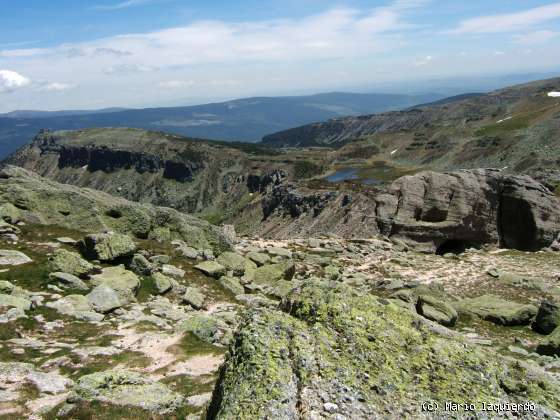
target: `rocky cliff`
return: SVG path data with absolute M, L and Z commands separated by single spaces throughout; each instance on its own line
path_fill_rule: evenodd
M 262 199 L 262 225 L 256 228 L 258 233 L 272 237 L 281 238 L 322 234 L 336 234 L 347 237 L 364 237 L 380 234 L 403 240 L 418 249 L 440 253 L 460 251 L 472 246 L 478 247 L 487 244 L 499 245 L 503 247 L 531 251 L 550 246 L 560 234 L 560 200 L 545 187 L 527 176 L 514 176 L 505 174 L 497 170 L 465 170 L 449 173 L 423 172 L 413 176 L 405 176 L 392 183 L 388 188 L 364 192 L 348 190 L 314 190 L 296 187 L 288 184 L 276 187 Z
M 21 149 L 6 160 L 7 164 L 17 165 L 59 182 L 98 189 L 129 200 L 171 207 L 185 212 L 213 214 L 225 211 L 233 205 L 248 198 L 248 194 L 257 190 L 263 190 L 287 176 L 289 172 L 282 169 L 286 165 L 253 160 L 251 155 L 240 150 L 217 143 L 186 139 L 178 136 L 133 129 L 90 129 L 70 132 L 59 132 L 41 131 L 30 144 Z

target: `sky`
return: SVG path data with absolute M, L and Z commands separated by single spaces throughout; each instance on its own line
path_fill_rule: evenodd
M 432 0 L 344 1 L 316 0 L 112 0 L 94 1 L 72 0 L 0 0 L 0 112 L 22 109 L 94 109 L 108 107 L 137 107 L 168 104 L 194 104 L 229 98 L 333 91 L 386 83 L 414 82 L 426 79 L 560 70 L 560 2 L 523 0 L 474 0 L 466 1 Z

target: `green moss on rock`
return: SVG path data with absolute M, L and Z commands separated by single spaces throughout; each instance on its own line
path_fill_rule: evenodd
M 53 272 L 61 272 L 71 274 L 80 277 L 86 276 L 94 271 L 94 266 L 90 263 L 82 258 L 78 253 L 65 250 L 61 248 L 56 250 L 50 260 L 49 267 Z
M 362 419 L 377 418 L 428 418 L 431 414 L 422 412 L 421 405 L 423 401 L 476 403 L 513 401 L 522 402 L 529 400 L 535 403 L 541 412 L 555 416 L 560 408 L 560 387 L 554 379 L 538 367 L 530 368 L 457 338 L 437 335 L 422 322 L 418 316 L 383 299 L 358 293 L 342 285 L 321 285 L 308 283 L 297 289 L 282 301 L 281 311 L 255 309 L 247 313 L 224 362 L 208 413 L 208 419 L 317 418 L 337 414 L 342 417 Z M 517 386 L 522 377 L 526 386 Z

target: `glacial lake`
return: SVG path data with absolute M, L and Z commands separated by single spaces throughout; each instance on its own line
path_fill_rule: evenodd
M 326 177 L 325 180 L 333 183 L 337 183 L 347 181 L 354 181 L 366 185 L 378 185 L 391 182 L 396 179 L 402 176 L 412 174 L 418 172 L 418 169 L 414 168 L 402 168 L 389 165 L 385 162 L 375 162 L 371 165 L 360 167 L 341 167 L 336 169 L 336 171 Z

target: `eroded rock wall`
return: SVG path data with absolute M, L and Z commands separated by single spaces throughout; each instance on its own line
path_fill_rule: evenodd
M 560 233 L 560 200 L 544 186 L 528 177 L 507 175 L 497 170 L 487 169 L 483 170 L 467 170 L 448 173 L 424 172 L 398 179 L 384 191 L 369 193 L 346 191 L 317 191 L 307 190 L 288 185 L 278 186 L 263 198 L 262 205 L 264 219 L 262 231 L 274 237 L 303 236 L 314 233 L 329 233 L 353 237 L 365 237 L 372 234 L 379 234 L 401 239 L 415 248 L 429 252 L 461 250 L 467 247 L 491 244 L 527 251 L 534 251 L 551 245 Z M 271 228 L 273 223 L 280 227 Z

